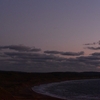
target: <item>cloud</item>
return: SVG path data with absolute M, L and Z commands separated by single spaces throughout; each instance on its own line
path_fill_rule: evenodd
M 89 43 L 83 44 L 86 45 L 96 45 L 96 44 L 100 45 L 100 40 L 97 42 Z
M 48 51 L 44 51 L 44 53 L 53 54 L 60 54 L 62 52 L 56 51 L 52 51 L 46 50 Z
M 94 50 L 100 50 L 100 47 L 86 47 L 87 49 Z
M 62 52 L 61 55 L 73 56 L 77 56 L 84 55 L 84 52 L 82 51 L 80 52 Z
M 29 51 L 36 52 L 41 51 L 41 49 L 28 47 L 29 46 L 19 45 L 9 45 L 7 46 L 0 46 L 0 50 L 4 49 L 8 49 L 18 51 L 24 51 L 31 52 Z
M 94 42 L 92 43 L 87 43 L 83 45 L 96 45 L 98 43 Z
M 38 48 L 34 48 L 29 51 L 36 52 L 40 51 L 42 50 Z
M 40 62 L 51 61 L 49 62 L 54 61 L 60 61 L 64 59 L 61 58 L 53 55 L 49 55 L 37 53 L 29 53 L 15 52 L 5 52 L 4 54 L 9 57 L 14 59 L 14 58 L 27 60 L 28 61 L 38 62 L 39 60 L 39 62 L 42 61 Z
M 96 57 L 100 57 L 100 52 L 95 52 L 91 54 L 92 56 Z
M 48 51 L 44 51 L 44 53 L 51 54 L 58 54 L 66 56 L 77 56 L 84 55 L 84 52 L 83 51 L 79 52 L 66 52 L 56 51 L 52 51 L 46 50 Z
M 100 50 L 100 49 L 99 45 L 98 47 L 85 47 L 85 49 L 96 50 Z M 96 44 L 100 45 L 100 40 L 97 42 L 89 43 L 83 44 L 86 45 L 96 45 Z
M 100 45 L 100 39 L 97 43 Z
M 97 42 L 89 43 L 83 44 L 86 45 L 96 45 L 96 44 L 100 45 L 100 40 Z

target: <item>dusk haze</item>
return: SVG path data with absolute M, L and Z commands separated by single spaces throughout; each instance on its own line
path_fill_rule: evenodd
M 100 71 L 100 16 L 100 0 L 0 0 L 0 70 L 12 71 L 33 72 L 65 72 L 69 71 L 73 72 L 96 71 Z

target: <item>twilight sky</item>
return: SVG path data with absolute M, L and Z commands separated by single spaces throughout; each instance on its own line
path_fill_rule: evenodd
M 0 70 L 12 70 L 17 71 L 38 72 L 44 72 L 65 71 L 100 71 L 100 16 L 100 0 L 0 0 Z

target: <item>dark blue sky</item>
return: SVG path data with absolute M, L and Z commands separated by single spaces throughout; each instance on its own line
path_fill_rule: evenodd
M 2 64 L 0 65 L 0 69 L 7 70 L 38 71 L 92 71 L 98 71 L 99 69 L 99 60 L 96 60 L 97 64 L 96 65 L 94 60 L 93 59 L 93 64 L 92 66 L 89 59 L 89 61 L 86 66 L 86 62 L 81 62 L 80 59 L 86 59 L 92 55 L 91 58 L 96 58 L 91 54 L 99 52 L 99 48 L 100 26 L 100 0 L 0 0 L 0 43 L 1 53 L 0 51 L 1 56 L 0 59 Z M 37 62 L 35 61 L 37 58 L 33 61 L 33 58 L 20 58 L 22 62 L 22 60 L 25 60 L 29 63 L 22 63 L 22 64 L 17 60 L 21 56 L 17 56 L 20 54 L 13 55 L 15 61 L 12 61 L 13 57 L 5 52 L 26 52 L 27 46 L 28 48 L 33 47 L 37 49 L 41 49 L 41 51 L 36 52 L 31 52 L 31 54 L 36 53 L 38 53 L 38 59 Z M 55 61 L 55 57 L 59 57 L 57 56 L 61 57 L 65 57 L 64 58 L 64 60 L 58 61 L 60 62 Z M 46 59 L 42 64 L 43 68 L 40 67 L 41 63 L 38 60 L 42 60 L 43 61 L 45 55 Z M 47 60 L 48 56 L 52 57 L 51 56 L 51 54 L 54 58 Z M 48 53 L 44 53 L 44 51 L 51 51 Z M 7 65 L 5 64 L 4 59 L 6 59 L 6 61 Z M 28 53 L 30 53 L 31 50 L 28 50 Z M 79 53 L 83 51 L 84 55 L 81 53 Z M 83 57 L 78 58 L 76 57 L 81 56 Z M 10 65 L 7 67 L 9 61 Z M 79 60 L 78 62 L 74 60 Z M 16 66 L 14 67 L 12 69 L 12 66 Z M 81 67 L 76 67 L 78 66 L 83 66 Z M 2 56 L 6 56 L 7 57 L 2 57 Z M 69 58 L 70 59 L 65 59 L 65 58 Z M 75 64 L 77 65 L 73 64 L 72 63 L 77 63 Z M 55 53 L 54 51 L 56 51 L 56 55 Z M 23 54 L 21 55 L 25 55 L 27 54 Z M 63 59 L 63 58 L 59 58 L 59 59 Z M 21 50 L 17 49 L 20 48 Z M 24 67 L 22 66 L 27 65 Z M 49 65 L 49 67 L 46 66 Z M 85 44 L 87 45 L 82 45 Z M 52 61 L 53 63 L 50 62 Z

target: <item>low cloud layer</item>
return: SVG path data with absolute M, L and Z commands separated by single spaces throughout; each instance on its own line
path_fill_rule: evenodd
M 62 71 L 98 71 L 98 69 L 100 65 L 100 53 L 97 53 L 95 52 L 87 56 L 84 56 L 84 52 L 83 51 L 77 52 L 68 52 L 52 51 L 48 50 L 43 52 L 38 52 L 42 49 L 32 48 L 27 46 L 19 45 L 11 45 L 9 46 L 0 46 L 1 51 L 0 54 L 0 69 L 3 70 L 13 70 L 18 71 L 35 72 L 45 72 Z M 8 51 L 6 50 L 6 51 L 3 49 L 9 49 Z

